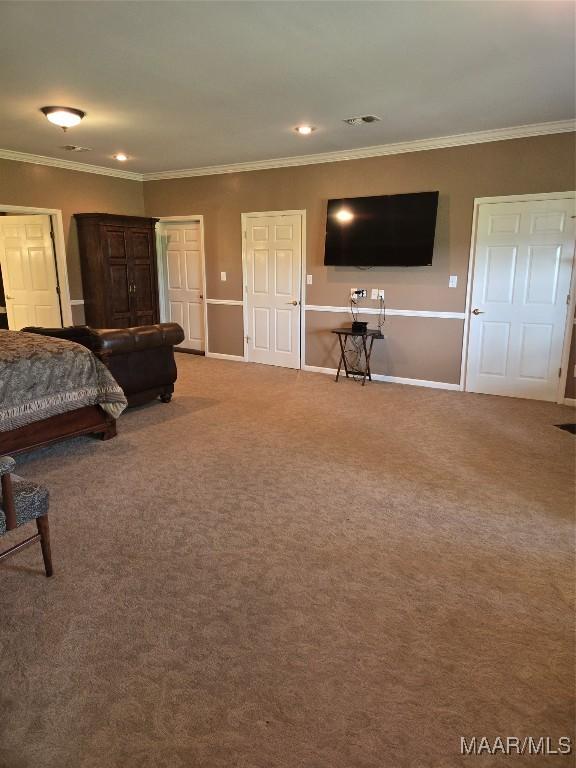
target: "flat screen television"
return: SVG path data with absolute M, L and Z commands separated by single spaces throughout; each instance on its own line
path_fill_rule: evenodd
M 349 266 L 366 267 L 389 266 L 429 266 L 432 262 L 439 191 L 417 193 L 337 199 L 328 201 L 324 264 L 328 266 Z

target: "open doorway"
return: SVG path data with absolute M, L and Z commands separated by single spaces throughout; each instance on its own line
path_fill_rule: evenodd
M 27 326 L 58 327 L 72 324 L 72 320 L 61 212 L 56 210 L 39 209 L 0 205 L 0 329 L 17 330 Z

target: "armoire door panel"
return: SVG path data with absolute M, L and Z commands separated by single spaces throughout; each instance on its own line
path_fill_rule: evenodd
M 127 261 L 128 257 L 127 246 L 124 230 L 113 227 L 104 227 L 104 251 L 109 261 Z
M 154 276 L 152 273 L 152 265 L 148 263 L 141 264 L 135 263 L 132 268 L 133 284 L 132 307 L 135 312 L 149 312 L 153 313 L 155 309 L 154 284 Z
M 110 308 L 113 315 L 125 314 L 130 315 L 131 310 L 130 303 L 129 282 L 127 265 L 123 264 L 117 264 L 111 263 L 109 267 L 110 281 L 108 297 Z
M 151 251 L 151 233 L 147 231 L 130 230 L 129 234 L 129 238 L 131 254 L 132 259 L 136 262 L 144 262 L 148 263 L 152 260 Z

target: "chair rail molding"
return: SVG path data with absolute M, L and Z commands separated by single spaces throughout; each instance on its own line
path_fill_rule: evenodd
M 388 316 L 395 316 L 418 317 L 433 318 L 456 319 L 465 320 L 465 312 L 453 312 L 429 310 L 422 310 L 400 309 L 386 308 L 384 313 Z M 307 311 L 321 312 L 342 313 L 350 313 L 350 306 L 333 306 L 311 305 L 308 304 L 303 308 Z M 380 309 L 375 307 L 363 307 L 359 308 L 359 314 L 380 315 Z

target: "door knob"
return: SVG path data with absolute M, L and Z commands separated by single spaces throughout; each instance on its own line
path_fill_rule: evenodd
M 476 315 L 483 314 L 484 314 L 484 312 L 476 308 L 472 310 L 472 313 Z
M 9 300 L 13 300 L 13 297 L 7 295 L 6 294 L 5 299 Z
M 292 301 L 286 303 L 294 306 L 296 306 L 300 303 L 296 300 L 292 300 Z

